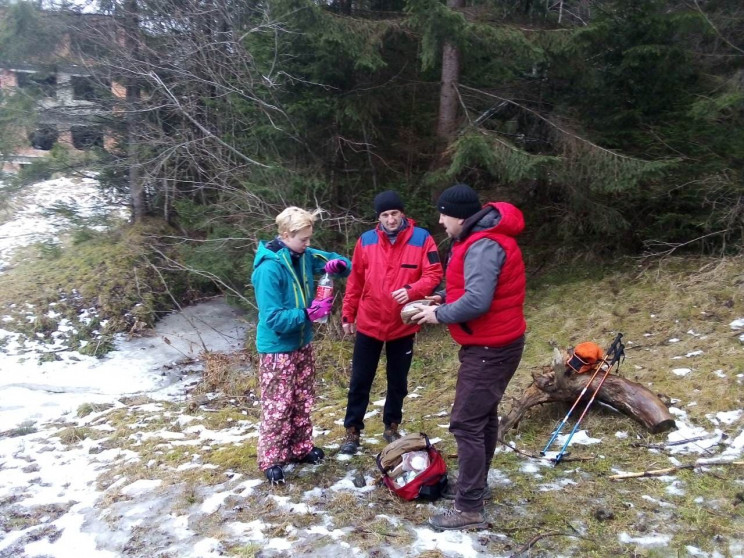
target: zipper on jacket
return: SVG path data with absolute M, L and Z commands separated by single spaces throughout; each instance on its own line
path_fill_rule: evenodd
M 290 260 L 287 259 L 287 252 L 282 252 L 280 257 L 285 265 L 289 270 L 293 279 L 293 291 L 294 291 L 296 307 L 304 310 L 307 306 L 308 287 L 306 273 L 303 273 L 303 279 L 302 284 L 296 273 Z M 304 339 L 304 332 L 306 325 L 303 321 L 299 334 L 299 343 L 301 348 Z M 301 257 L 300 266 L 302 269 L 304 255 Z M 300 296 L 298 298 L 298 291 L 299 291 Z

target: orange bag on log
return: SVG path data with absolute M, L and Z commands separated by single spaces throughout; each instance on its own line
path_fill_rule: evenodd
M 572 354 L 570 354 L 566 364 L 567 367 L 579 374 L 584 373 L 593 372 L 596 368 L 599 362 L 603 360 L 605 356 L 603 349 L 595 343 L 591 342 L 584 342 L 575 346 Z

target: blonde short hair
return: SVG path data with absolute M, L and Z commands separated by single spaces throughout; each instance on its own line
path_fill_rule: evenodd
M 289 233 L 292 237 L 299 231 L 307 227 L 311 227 L 317 218 L 318 214 L 322 211 L 318 210 L 310 212 L 295 206 L 290 206 L 283 210 L 276 218 L 276 222 L 279 234 Z

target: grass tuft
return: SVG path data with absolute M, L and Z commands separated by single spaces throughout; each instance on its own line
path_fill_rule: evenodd
M 113 405 L 109 403 L 102 404 L 92 403 L 84 403 L 78 407 L 76 415 L 80 418 L 85 417 L 93 413 L 98 413 L 110 409 Z
M 69 427 L 62 430 L 57 434 L 63 444 L 68 445 L 73 445 L 78 443 L 91 436 L 93 432 L 90 428 L 82 427 Z
M 36 433 L 38 429 L 35 422 L 31 421 L 27 421 L 20 424 L 16 427 L 7 431 L 0 433 L 0 437 L 4 436 L 11 437 L 17 437 L 24 436 L 30 434 Z

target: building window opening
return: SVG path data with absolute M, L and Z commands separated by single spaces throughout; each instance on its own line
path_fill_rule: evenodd
M 72 126 L 71 128 L 72 144 L 75 149 L 84 150 L 90 149 L 96 147 L 103 148 L 103 133 L 100 128 L 92 126 Z
M 57 77 L 55 73 L 37 72 L 27 72 L 23 71 L 16 74 L 17 84 L 19 88 L 35 93 L 39 94 L 45 97 L 56 97 Z
M 105 90 L 110 90 L 110 85 L 104 82 L 100 82 L 91 77 L 85 76 L 71 76 L 71 82 L 73 93 L 73 99 L 76 100 L 93 101 L 103 99 Z
M 59 134 L 58 130 L 52 126 L 43 126 L 29 133 L 28 138 L 32 148 L 46 151 L 51 150 L 58 140 Z

